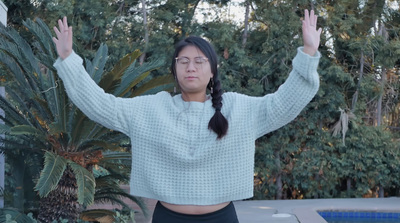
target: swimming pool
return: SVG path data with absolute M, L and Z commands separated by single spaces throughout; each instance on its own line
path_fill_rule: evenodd
M 318 211 L 318 214 L 322 216 L 328 223 L 390 223 L 400 223 L 400 213 L 394 212 L 380 212 L 368 211 L 370 212 L 364 211 L 360 212 L 352 211 Z

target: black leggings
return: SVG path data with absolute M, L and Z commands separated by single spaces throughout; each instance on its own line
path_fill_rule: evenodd
M 159 202 L 157 202 L 153 215 L 152 223 L 239 223 L 236 213 L 235 207 L 232 202 L 225 207 L 217 211 L 210 213 L 198 215 L 194 215 L 178 213 L 171 210 L 165 207 Z

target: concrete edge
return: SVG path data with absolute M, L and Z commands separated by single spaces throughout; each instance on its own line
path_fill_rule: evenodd
M 327 223 L 327 221 L 321 216 L 317 213 L 318 210 L 314 208 L 295 208 L 294 210 L 293 208 L 293 213 L 297 218 L 300 223 Z
M 391 209 L 385 208 L 384 209 L 378 208 L 356 208 L 352 207 L 352 208 L 345 207 L 341 208 L 327 207 L 320 207 L 318 208 L 297 208 L 293 209 L 293 213 L 297 218 L 300 223 L 327 223 L 327 222 L 323 217 L 318 214 L 318 211 L 347 211 L 356 212 L 389 212 L 400 213 L 400 209 L 396 208 Z

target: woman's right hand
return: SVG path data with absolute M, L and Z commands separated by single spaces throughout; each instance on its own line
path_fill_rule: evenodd
M 72 36 L 73 36 L 72 27 L 68 27 L 67 19 L 65 16 L 62 21 L 61 19 L 58 20 L 59 30 L 56 26 L 53 28 L 56 34 L 56 37 L 53 37 L 53 40 L 56 45 L 57 52 L 60 58 L 63 59 L 67 58 L 72 52 L 72 43 L 73 45 Z

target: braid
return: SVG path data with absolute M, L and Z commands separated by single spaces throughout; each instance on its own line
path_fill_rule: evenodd
M 214 83 L 213 86 L 209 86 L 212 82 L 208 86 L 213 88 L 213 91 L 211 95 L 212 97 L 212 102 L 214 109 L 215 107 L 215 112 L 213 116 L 210 120 L 209 123 L 208 128 L 214 131 L 218 136 L 217 138 L 220 139 L 224 136 L 226 135 L 228 128 L 228 122 L 221 112 L 222 105 L 222 97 L 223 91 L 222 91 L 220 82 L 216 75 L 214 75 L 213 80 Z

